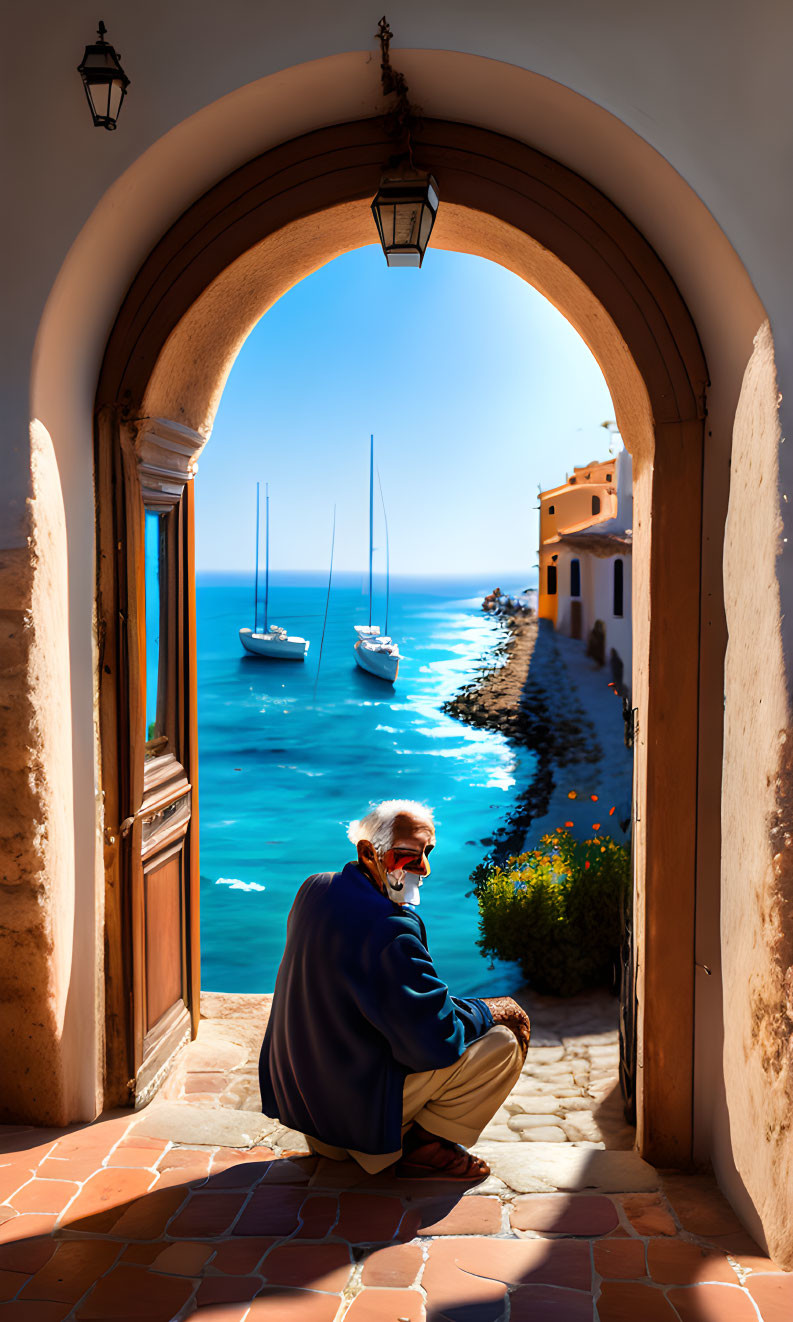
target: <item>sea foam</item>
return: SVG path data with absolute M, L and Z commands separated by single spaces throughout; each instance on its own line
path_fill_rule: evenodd
M 232 890 L 251 891 L 265 891 L 265 886 L 254 882 L 246 882 L 239 879 L 232 878 L 218 877 L 215 884 L 219 885 L 221 884 L 229 886 Z

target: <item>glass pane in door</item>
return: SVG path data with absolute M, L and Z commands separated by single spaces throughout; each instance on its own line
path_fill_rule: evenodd
M 151 756 L 163 751 L 167 742 L 165 726 L 165 693 L 166 675 L 165 638 L 162 634 L 161 626 L 165 616 L 166 571 L 165 558 L 165 524 L 166 516 L 147 510 L 145 514 L 145 618 L 146 640 L 146 755 Z

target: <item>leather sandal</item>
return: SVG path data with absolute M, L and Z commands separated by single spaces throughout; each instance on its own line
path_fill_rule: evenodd
M 490 1174 L 490 1169 L 486 1162 L 460 1146 L 439 1138 L 416 1147 L 396 1164 L 394 1173 L 397 1178 L 450 1180 L 473 1183 L 483 1180 Z

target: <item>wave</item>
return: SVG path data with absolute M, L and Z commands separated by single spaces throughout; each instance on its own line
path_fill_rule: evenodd
M 262 892 L 266 889 L 264 886 L 255 882 L 246 882 L 239 879 L 232 878 L 218 877 L 215 883 L 217 885 L 227 885 L 231 890 L 249 891 L 257 891 Z

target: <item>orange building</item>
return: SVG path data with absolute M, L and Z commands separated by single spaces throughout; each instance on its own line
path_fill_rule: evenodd
M 632 465 L 629 453 L 623 450 L 619 455 L 576 469 L 565 484 L 540 494 L 540 584 L 538 609 L 541 617 L 550 620 L 558 631 L 576 639 L 587 639 L 597 623 L 600 637 L 598 649 L 603 661 L 609 660 L 617 680 L 631 689 L 632 645 L 631 597 L 632 587 Z

